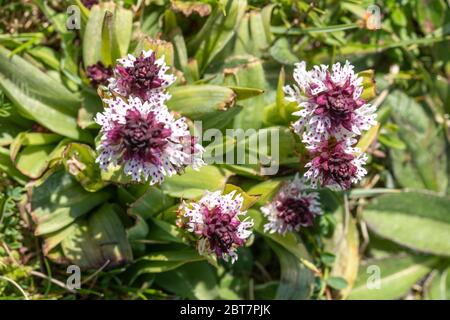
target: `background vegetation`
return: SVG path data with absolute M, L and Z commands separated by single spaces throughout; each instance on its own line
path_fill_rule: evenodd
M 148 0 L 106 1 L 88 8 L 94 1 L 14 1 L 0 0 L 0 298 L 5 299 L 163 299 L 167 298 L 220 299 L 447 299 L 450 295 L 449 257 L 450 253 L 449 143 L 450 77 L 450 14 L 448 0 L 375 1 L 382 13 L 380 30 L 366 29 L 366 9 L 373 1 L 219 0 L 188 1 Z M 107 66 L 128 52 L 138 52 L 143 48 L 152 48 L 163 54 L 179 80 L 171 89 L 170 109 L 195 120 L 203 120 L 203 128 L 254 128 L 260 132 L 275 130 L 280 133 L 280 171 L 276 177 L 261 176 L 259 165 L 215 165 L 168 179 L 162 186 L 134 185 L 116 173 L 101 173 L 95 163 L 95 137 L 99 131 L 92 117 L 103 108 L 100 99 L 86 77 L 86 68 L 100 60 Z M 312 228 L 286 237 L 262 234 L 262 218 L 258 209 L 282 181 L 304 168 L 304 149 L 289 128 L 293 106 L 286 103 L 280 86 L 290 82 L 294 63 L 305 59 L 309 64 L 330 64 L 347 59 L 359 70 L 375 70 L 376 90 L 372 103 L 377 104 L 379 125 L 364 134 L 359 146 L 370 155 L 367 178 L 348 193 L 320 190 L 324 214 Z M 207 190 L 222 190 L 228 182 L 262 197 L 250 212 L 256 221 L 255 234 L 250 245 L 240 250 L 237 264 L 210 265 L 177 235 L 174 210 L 182 197 L 195 198 Z M 77 264 L 83 269 L 82 288 L 76 292 L 65 288 L 67 264 Z M 81 7 L 81 30 L 66 30 L 67 6 L 73 4 Z M 376 266 L 381 274 L 381 289 L 371 290 L 365 284 Z

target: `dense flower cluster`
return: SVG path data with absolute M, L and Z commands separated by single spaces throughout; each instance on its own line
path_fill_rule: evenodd
M 186 227 L 188 232 L 192 232 L 197 237 L 197 247 L 201 255 L 214 254 L 219 258 L 227 261 L 230 257 L 233 264 L 237 259 L 236 249 L 244 245 L 246 240 L 252 233 L 253 221 L 248 217 L 241 221 L 238 216 L 245 216 L 247 211 L 242 211 L 243 200 L 242 196 L 233 192 L 223 195 L 219 191 L 215 192 L 207 192 L 198 202 L 183 202 L 179 209 L 181 220 L 186 222 L 181 224 Z
M 309 227 L 313 225 L 314 217 L 322 213 L 319 202 L 319 194 L 316 192 L 306 192 L 307 187 L 302 179 L 296 174 L 294 180 L 282 186 L 277 194 L 274 198 L 271 203 L 261 207 L 261 212 L 267 217 L 268 221 L 264 226 L 264 232 L 284 234 L 289 231 L 299 231 L 301 227 Z
M 110 164 L 117 165 L 124 165 L 125 174 L 130 175 L 134 181 L 151 180 L 151 184 L 161 183 L 166 175 L 170 176 L 183 170 L 186 166 L 191 165 L 194 169 L 199 167 L 204 163 L 201 159 L 203 149 L 190 134 L 184 118 L 175 120 L 165 106 L 147 101 L 143 102 L 138 98 L 129 98 L 128 103 L 118 97 L 114 99 L 105 100 L 108 106 L 103 113 L 97 114 L 95 121 L 101 125 L 101 143 L 99 147 L 100 154 L 97 161 L 102 169 L 106 170 Z
M 355 137 L 361 135 L 362 131 L 367 130 L 376 123 L 375 107 L 367 103 L 361 97 L 363 89 L 362 80 L 354 71 L 352 65 L 347 61 L 342 67 L 340 63 L 333 64 L 331 72 L 326 65 L 316 66 L 311 70 L 307 71 L 305 62 L 298 63 L 293 74 L 297 85 L 285 87 L 287 99 L 298 103 L 300 110 L 293 114 L 301 118 L 293 124 L 294 131 L 299 134 L 313 156 L 313 160 L 306 166 L 310 168 L 305 176 L 311 179 L 312 185 L 331 186 L 347 190 L 353 182 L 359 181 L 366 172 L 361 166 L 365 163 L 366 157 L 356 148 L 350 146 L 357 141 Z
M 156 59 L 155 51 L 144 51 L 137 57 L 130 55 L 126 58 L 118 59 L 118 63 L 114 69 L 114 73 L 115 77 L 110 79 L 109 89 L 114 92 L 123 96 L 131 96 L 138 97 L 143 100 L 148 100 L 154 98 L 167 98 L 167 95 L 163 94 L 165 89 L 175 81 L 175 76 L 171 74 L 166 74 L 168 68 L 165 63 L 163 58 Z
M 364 177 L 367 172 L 363 167 L 368 157 L 357 149 L 345 144 L 352 140 L 346 140 L 344 141 L 335 143 L 331 146 L 328 141 L 323 141 L 322 144 L 311 150 L 313 159 L 305 166 L 309 168 L 305 175 L 311 182 L 312 187 L 323 186 L 327 186 L 332 188 L 345 190 L 350 188 L 352 183 L 356 183 Z
M 119 59 L 114 71 L 114 77 L 109 79 L 109 88 L 115 97 L 103 100 L 107 106 L 103 112 L 97 114 L 95 120 L 101 127 L 101 139 L 98 147 L 99 153 L 97 160 L 103 170 L 107 170 L 110 165 L 122 165 L 125 174 L 131 176 L 132 180 L 138 182 L 150 180 L 151 184 L 161 183 L 166 175 L 170 176 L 177 173 L 181 173 L 188 165 L 196 169 L 203 165 L 202 155 L 204 150 L 195 137 L 190 134 L 185 118 L 175 119 L 163 103 L 171 97 L 164 92 L 165 87 L 175 81 L 174 75 L 165 75 L 167 68 L 162 57 L 156 61 L 154 51 L 142 51 L 138 58 L 129 55 L 127 59 Z M 99 66 L 91 67 L 91 72 L 100 74 Z

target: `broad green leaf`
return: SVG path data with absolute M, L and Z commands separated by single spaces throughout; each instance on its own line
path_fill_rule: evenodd
M 89 129 L 98 127 L 98 124 L 93 120 L 98 112 L 104 111 L 102 101 L 98 94 L 95 92 L 87 90 L 82 90 L 82 98 L 83 98 L 80 109 L 78 110 L 77 121 L 78 125 L 83 129 Z
M 60 135 L 48 133 L 43 133 L 31 132 L 29 133 L 24 133 L 23 137 L 20 142 L 21 142 L 20 145 L 27 146 L 32 145 L 30 146 L 45 145 L 55 143 L 63 139 Z
M 336 277 L 335 276 L 328 278 L 326 281 L 329 286 L 334 289 L 337 290 L 341 291 L 347 288 L 348 287 L 348 283 L 347 282 L 344 278 L 340 277 Z
M 105 203 L 88 217 L 88 226 L 90 235 L 100 248 L 103 260 L 110 260 L 112 265 L 121 265 L 132 260 L 132 252 L 127 237 L 126 232 L 121 220 L 118 215 L 123 214 L 118 206 L 113 204 Z
M 155 281 L 157 284 L 166 290 L 182 297 L 190 299 L 215 299 L 218 295 L 218 285 L 216 276 L 212 267 L 207 262 L 193 262 L 180 267 L 170 272 L 161 273 L 156 276 Z
M 25 185 L 29 178 L 22 174 L 15 166 L 12 162 L 10 158 L 10 155 L 9 150 L 0 147 L 0 171 L 1 171 L 5 173 L 10 177 L 22 185 Z
M 152 217 L 174 204 L 173 199 L 164 194 L 162 190 L 156 187 L 150 186 L 145 193 L 130 206 L 129 213 L 131 214 L 138 215 L 144 218 Z
M 284 300 L 301 300 L 308 299 L 312 293 L 314 280 L 314 274 L 304 266 L 297 257 L 275 242 L 268 240 L 268 242 L 277 255 L 280 263 L 281 273 L 280 282 L 275 299 Z
M 10 146 L 10 156 L 17 169 L 25 175 L 34 179 L 39 178 L 45 171 L 48 167 L 51 161 L 60 156 L 60 145 L 64 143 L 62 140 L 59 144 L 54 144 L 62 139 L 62 137 L 55 134 L 41 133 L 29 133 L 23 132 L 19 134 Z
M 278 62 L 282 64 L 289 65 L 293 65 L 299 61 L 298 57 L 293 53 L 291 47 L 287 38 L 285 37 L 279 37 L 275 42 L 270 48 L 270 53 L 273 58 Z
M 65 258 L 84 269 L 97 269 L 105 265 L 110 268 L 122 265 L 132 261 L 132 252 L 126 236 L 125 230 L 120 219 L 117 214 L 117 209 L 112 204 L 104 204 L 101 208 L 95 211 L 86 219 L 80 219 L 74 222 L 74 227 L 72 232 L 63 239 L 61 245 Z
M 110 194 L 106 189 L 95 193 L 91 193 L 84 190 L 82 186 L 78 184 L 74 177 L 62 170 L 59 170 L 33 185 L 30 190 L 31 194 L 30 199 L 31 213 L 36 225 L 35 235 L 41 235 L 54 232 L 70 224 L 80 217 L 86 214 L 91 210 L 109 198 Z
M 132 26 L 133 14 L 131 10 L 127 10 L 120 6 L 116 6 L 114 13 L 113 28 L 111 45 L 112 43 L 112 49 L 111 47 L 113 61 L 124 56 L 128 53 L 128 50 L 132 34 Z
M 43 126 L 61 135 L 78 140 L 90 140 L 90 134 L 77 127 L 76 118 L 76 114 L 80 104 L 79 98 L 69 91 L 60 83 L 17 55 L 9 58 L 9 51 L 0 47 L 0 87 L 8 97 L 22 113 L 28 117 L 33 119 Z
M 147 239 L 155 242 L 156 243 L 169 243 L 173 242 L 178 243 L 185 243 L 184 237 L 183 239 L 181 229 L 174 225 L 162 220 L 154 218 L 151 218 L 148 220 L 149 224 L 149 233 Z
M 230 171 L 212 166 L 204 166 L 197 171 L 189 168 L 186 171 L 183 175 L 175 176 L 166 179 L 161 188 L 169 195 L 173 197 L 179 197 L 189 199 L 200 197 L 207 191 L 214 191 L 223 189 L 227 180 L 231 175 Z
M 352 300 L 389 300 L 401 298 L 410 290 L 411 286 L 421 279 L 432 270 L 432 267 L 438 262 L 438 258 L 423 256 L 392 256 L 382 259 L 370 260 L 361 265 L 357 280 L 348 298 Z
M 84 34 L 82 46 L 83 50 L 83 58 L 84 66 L 89 66 L 95 64 L 100 61 L 102 61 L 102 28 L 104 21 L 106 10 L 112 11 L 114 4 L 109 3 L 106 5 L 95 5 L 91 8 L 85 30 L 84 29 Z
M 249 54 L 254 56 L 261 57 L 268 48 L 269 46 L 270 28 L 268 31 L 266 28 L 264 19 L 268 19 L 263 14 L 267 15 L 267 12 L 251 11 L 245 14 L 241 20 L 236 35 L 236 41 L 234 50 L 234 54 L 240 55 L 243 54 Z M 266 32 L 269 31 L 269 34 Z
M 167 103 L 169 109 L 178 112 L 192 120 L 205 120 L 215 116 L 226 110 L 234 105 L 236 95 L 235 94 L 232 89 L 220 86 L 208 85 L 191 86 L 184 86 L 174 87 L 169 90 L 172 97 Z
M 398 133 L 399 137 L 406 145 L 406 150 L 392 149 L 390 153 L 391 157 L 394 174 L 397 181 L 404 187 L 419 189 L 428 189 L 436 191 L 445 191 L 448 184 L 446 144 L 442 131 L 437 127 L 421 105 L 412 98 L 399 91 L 395 91 L 390 94 L 386 100 L 385 104 L 392 106 L 391 116 L 399 128 Z
M 381 237 L 388 239 L 406 247 L 419 251 L 444 256 L 450 256 L 450 217 L 449 213 L 450 199 L 448 196 L 440 196 L 432 193 L 418 192 L 410 191 L 412 192 L 405 192 L 383 195 L 374 199 L 372 203 L 364 210 L 363 217 L 371 230 Z
M 39 178 L 43 174 L 47 167 L 50 159 L 50 156 L 55 147 L 54 145 L 44 145 L 42 146 L 26 146 L 19 152 L 14 160 L 15 165 L 18 170 L 27 176 L 31 178 Z
M 138 256 L 142 256 L 145 252 L 146 248 L 145 240 L 149 232 L 149 228 L 147 223 L 141 216 L 133 215 L 134 220 L 134 224 L 126 230 L 128 239 L 132 248 L 133 252 Z
M 228 88 L 232 89 L 236 95 L 236 100 L 238 101 L 247 99 L 255 97 L 264 93 L 264 90 L 256 88 L 242 87 L 228 86 Z
M 249 56 L 236 56 L 227 60 L 226 67 L 224 71 L 225 75 L 224 84 L 230 86 L 249 87 L 262 90 L 266 90 L 268 87 L 265 77 L 265 75 L 261 60 L 255 57 Z M 244 108 L 235 118 L 234 123 L 234 128 L 250 129 L 248 128 L 259 129 L 262 125 L 262 112 L 265 105 L 266 104 L 264 95 L 261 95 L 239 102 Z
M 199 255 L 198 252 L 189 248 L 181 249 L 168 251 L 154 252 L 148 254 L 140 258 L 131 266 L 127 270 L 126 276 L 133 282 L 138 277 L 143 274 L 150 273 L 159 273 L 169 271 L 177 268 L 187 263 L 204 260 L 205 258 Z
M 55 248 L 65 239 L 73 233 L 74 233 L 76 228 L 77 228 L 77 223 L 73 223 L 68 226 L 55 232 L 51 233 L 45 235 L 44 240 L 43 251 L 45 255 L 47 255 Z

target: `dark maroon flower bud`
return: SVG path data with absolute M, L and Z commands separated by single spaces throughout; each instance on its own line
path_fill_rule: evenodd
M 107 67 L 100 61 L 95 64 L 87 67 L 87 76 L 90 80 L 92 86 L 97 87 L 100 85 L 107 85 L 108 83 L 108 79 L 109 79 L 113 76 L 113 72 L 111 67 L 109 66 Z
M 155 52 L 151 51 L 143 51 L 140 55 L 136 57 L 129 55 L 128 58 L 119 59 L 114 71 L 115 78 L 111 82 L 110 89 L 125 97 L 131 96 L 138 97 L 143 100 L 149 100 L 152 95 L 162 93 L 165 88 L 175 81 L 175 77 L 170 74 L 166 74 L 168 68 L 165 64 L 163 59 L 156 59 Z
M 93 6 L 99 3 L 99 1 L 97 0 L 83 0 L 81 1 L 85 7 L 89 9 Z

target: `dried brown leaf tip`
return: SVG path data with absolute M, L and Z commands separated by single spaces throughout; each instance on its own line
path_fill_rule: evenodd
M 174 11 L 180 12 L 187 17 L 193 14 L 193 13 L 197 13 L 199 16 L 204 17 L 210 15 L 211 11 L 211 5 L 196 1 L 171 1 L 171 6 Z

